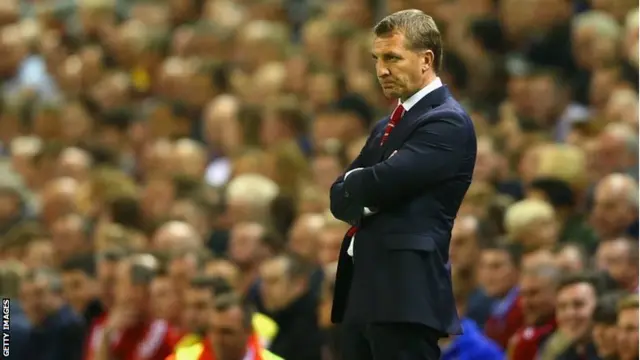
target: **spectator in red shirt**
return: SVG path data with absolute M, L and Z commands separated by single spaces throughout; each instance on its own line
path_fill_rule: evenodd
M 114 305 L 104 319 L 100 327 L 95 329 L 86 359 L 91 360 L 106 360 L 116 358 L 123 360 L 161 360 L 169 355 L 176 340 L 175 332 L 165 320 L 155 319 L 151 316 L 150 297 L 150 285 L 158 270 L 157 260 L 152 255 L 135 255 L 125 259 L 119 263 L 116 272 L 117 285 Z
M 520 296 L 524 322 L 525 326 L 518 330 L 509 342 L 508 353 L 508 358 L 515 360 L 533 360 L 546 339 L 556 330 L 555 311 L 556 287 L 560 273 L 556 267 L 543 264 L 538 266 L 527 268 L 521 273 L 520 288 Z
M 481 285 L 486 294 L 496 300 L 493 306 L 491 314 L 485 325 L 485 334 L 504 349 L 507 345 L 510 338 L 523 325 L 523 315 L 520 302 L 518 284 L 521 253 L 518 247 L 514 245 L 500 244 L 483 249 L 480 260 L 479 277 Z
M 100 338 L 109 309 L 113 307 L 116 282 L 116 270 L 118 263 L 123 257 L 125 253 L 121 251 L 106 251 L 97 255 L 96 271 L 99 291 L 99 299 L 105 310 L 102 314 L 96 317 L 89 325 L 89 333 L 86 339 L 85 348 L 85 359 L 90 360 L 92 359 L 91 353 L 95 351 Z

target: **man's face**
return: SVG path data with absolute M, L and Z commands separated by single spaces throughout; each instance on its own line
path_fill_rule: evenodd
M 549 279 L 538 276 L 527 275 L 522 277 L 520 283 L 521 302 L 525 316 L 525 323 L 529 325 L 533 325 L 548 318 L 553 315 L 555 303 L 555 297 L 554 288 Z
M 314 146 L 320 147 L 324 145 L 328 140 L 333 139 L 340 139 L 340 130 L 338 126 L 338 121 L 333 114 L 321 114 L 315 118 L 312 124 L 312 134 Z
M 214 306 L 213 302 L 214 298 L 210 290 L 191 287 L 186 291 L 185 296 L 184 311 L 183 315 L 184 327 L 195 333 L 201 334 L 205 334 L 208 329 Z
M 341 175 L 343 169 L 336 157 L 327 155 L 322 155 L 314 158 L 312 165 L 312 169 L 315 183 L 323 189 L 329 190 L 334 181 Z
M 550 249 L 556 245 L 559 231 L 557 222 L 552 218 L 540 218 L 532 222 L 522 229 L 519 239 L 525 247 L 532 250 L 539 249 Z
M 87 305 L 93 298 L 95 294 L 93 290 L 95 285 L 93 280 L 85 273 L 79 270 L 73 270 L 62 273 L 62 278 L 63 296 L 65 299 L 77 313 L 82 314 L 84 311 Z
M 20 206 L 20 201 L 18 197 L 12 194 L 8 193 L 0 193 L 0 226 L 4 226 L 13 220 L 17 219 L 20 215 L 21 211 Z
M 158 318 L 170 321 L 172 324 L 176 317 L 176 313 L 178 310 L 179 303 L 177 294 L 169 277 L 167 276 L 161 276 L 156 278 L 152 281 L 150 290 L 151 294 L 151 303 L 153 314 Z
M 596 305 L 596 294 L 592 285 L 585 283 L 577 283 L 564 288 L 558 292 L 556 303 L 556 316 L 559 327 L 563 333 L 569 336 L 571 340 L 576 341 L 580 340 L 589 335 L 591 324 L 591 318 Z
M 461 270 L 468 269 L 474 265 L 477 258 L 477 242 L 474 230 L 474 228 L 467 223 L 464 218 L 462 218 L 455 222 L 452 231 L 449 252 L 449 258 L 452 266 Z
M 261 267 L 260 271 L 261 283 L 261 291 L 265 308 L 271 311 L 281 310 L 289 304 L 293 296 L 293 287 L 292 280 L 287 273 L 287 264 L 285 259 L 277 258 L 265 262 Z
M 584 265 L 583 260 L 579 250 L 574 247 L 570 246 L 566 246 L 555 255 L 555 263 L 557 267 L 563 271 L 570 272 L 576 272 L 584 270 Z
M 511 261 L 509 254 L 505 251 L 492 249 L 483 251 L 480 258 L 480 267 L 479 271 L 480 282 L 487 295 L 493 297 L 503 297 L 511 288 L 517 284 L 518 274 L 517 270 Z
M 116 273 L 117 261 L 101 260 L 97 263 L 97 275 L 100 297 L 100 299 L 104 305 L 108 308 L 113 305 L 115 298 L 116 277 Z
M 148 311 L 150 297 L 148 292 L 149 287 L 145 285 L 137 284 L 133 281 L 132 275 L 132 266 L 128 261 L 118 262 L 116 269 L 115 305 L 128 308 L 134 312 L 137 317 Z
M 411 50 L 406 47 L 406 40 L 404 34 L 397 32 L 388 36 L 378 37 L 374 40 L 373 49 L 373 55 L 376 62 L 376 70 L 378 79 L 382 87 L 384 95 L 389 98 L 398 98 L 405 99 L 409 97 L 423 86 L 424 78 L 424 72 L 432 66 L 434 57 L 433 52 L 429 51 L 419 53 Z
M 613 240 L 601 242 L 599 245 L 595 255 L 596 261 L 596 267 L 600 270 L 606 271 L 615 281 L 624 285 L 624 283 L 629 276 L 630 273 L 633 274 L 633 269 L 631 269 L 628 253 L 630 250 L 625 241 Z
M 325 265 L 338 260 L 341 244 L 347 229 L 341 226 L 337 227 L 330 227 L 322 230 L 319 236 L 319 241 L 318 260 L 321 265 Z
M 607 357 L 607 358 L 617 353 L 617 340 L 618 330 L 616 324 L 597 323 L 593 325 L 592 334 L 593 341 L 597 350 L 599 355 L 604 358 Z
M 614 192 L 607 187 L 601 187 L 596 189 L 594 200 L 594 205 L 590 217 L 590 223 L 598 234 L 605 240 L 609 237 L 617 236 L 629 226 L 637 214 L 637 212 L 631 208 L 628 199 L 624 194 Z
M 242 266 L 252 263 L 256 258 L 260 245 L 261 230 L 252 224 L 237 224 L 232 230 L 229 245 L 229 255 L 231 260 Z
M 243 316 L 241 308 L 234 307 L 227 310 L 221 311 L 214 311 L 211 318 L 210 333 L 217 357 L 221 359 L 241 359 L 246 352 L 248 338 L 251 332 L 244 325 L 242 320 Z
M 55 221 L 51 229 L 51 238 L 54 249 L 57 255 L 60 259 L 66 259 L 75 253 L 83 251 L 88 247 L 89 243 L 85 238 L 83 231 L 83 224 L 81 218 L 74 216 L 65 216 Z
M 21 303 L 28 318 L 34 324 L 39 324 L 48 314 L 47 300 L 51 297 L 51 293 L 47 287 L 47 282 L 43 279 L 36 279 L 33 281 L 27 281 L 22 284 L 20 297 Z
M 311 261 L 316 261 L 317 253 L 318 228 L 314 226 L 310 222 L 303 218 L 299 218 L 299 220 L 294 223 L 289 234 L 289 248 L 295 253 Z
M 617 341 L 619 356 L 622 360 L 638 359 L 638 308 L 634 309 L 626 309 L 620 312 L 618 316 L 618 341 Z

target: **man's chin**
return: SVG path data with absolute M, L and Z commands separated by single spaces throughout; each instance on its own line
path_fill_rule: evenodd
M 390 89 L 382 88 L 383 95 L 388 99 L 396 99 L 400 97 L 398 93 L 398 92 L 393 89 Z

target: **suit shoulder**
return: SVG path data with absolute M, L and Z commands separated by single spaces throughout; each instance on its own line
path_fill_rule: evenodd
M 472 126 L 471 118 L 461 105 L 454 100 L 446 102 L 439 106 L 424 114 L 426 119 L 436 119 L 449 120 L 455 122 L 461 122 Z

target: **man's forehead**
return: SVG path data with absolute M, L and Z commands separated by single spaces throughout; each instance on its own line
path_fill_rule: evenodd
M 372 50 L 374 54 L 379 53 L 386 52 L 392 50 L 398 51 L 405 50 L 405 35 L 399 32 L 395 32 L 389 35 L 379 36 L 375 37 L 373 41 Z
M 216 311 L 214 315 L 214 323 L 220 327 L 233 328 L 242 328 L 242 318 L 243 314 L 241 309 L 237 307 L 232 308 L 220 311 Z

